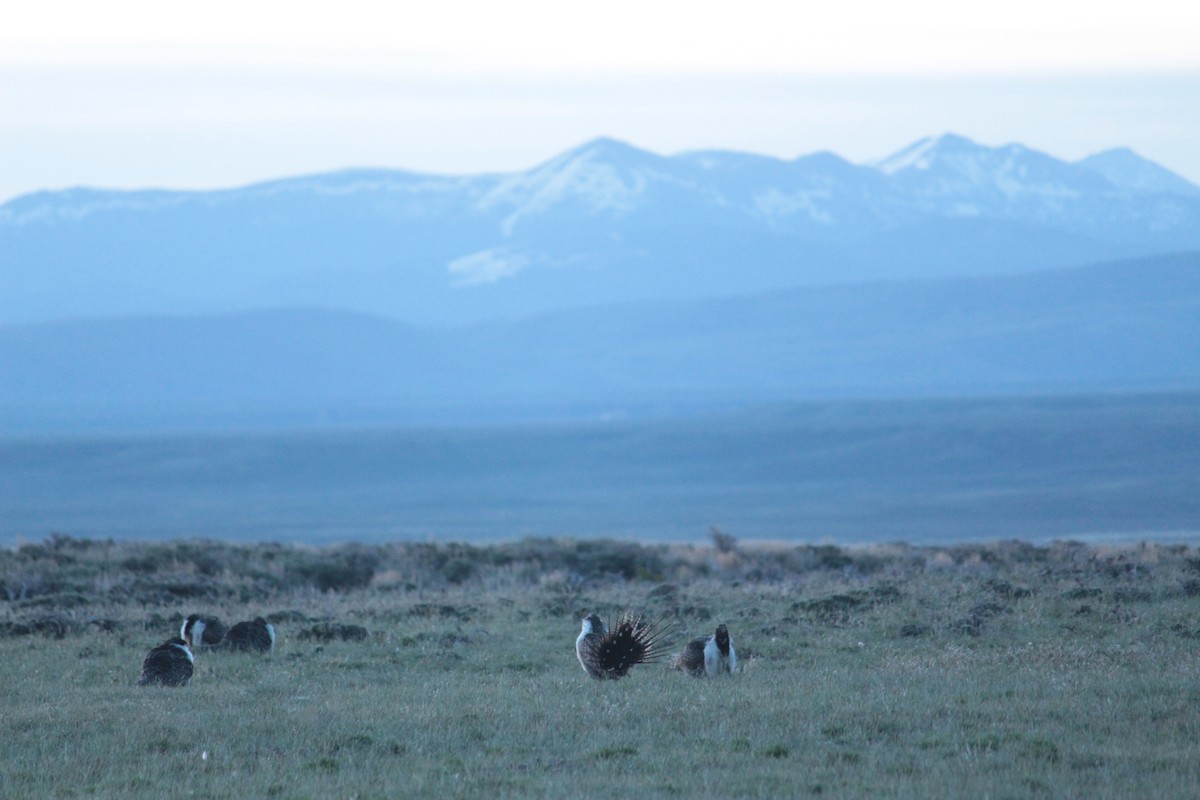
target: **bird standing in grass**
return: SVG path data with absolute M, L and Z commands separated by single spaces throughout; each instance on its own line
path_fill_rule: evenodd
M 185 686 L 194 673 L 193 656 L 185 641 L 177 636 L 150 650 L 143 662 L 138 685 Z
M 186 618 L 181 626 L 180 637 L 185 640 L 190 648 L 211 647 L 220 644 L 227 631 L 226 626 L 216 617 L 191 614 Z
M 274 627 L 261 617 L 257 617 L 253 620 L 240 622 L 232 626 L 226 633 L 222 642 L 222 646 L 232 650 L 262 653 L 269 653 L 273 648 L 276 636 Z
M 671 633 L 662 627 L 662 619 L 647 623 L 642 616 L 626 611 L 609 631 L 598 614 L 593 613 L 582 619 L 582 630 L 576 641 L 576 654 L 584 670 L 593 677 L 599 679 L 615 679 L 625 676 L 634 665 L 658 661 L 665 654 L 666 644 L 663 640 Z
M 690 640 L 682 651 L 672 656 L 671 667 L 685 672 L 696 677 L 716 677 L 721 674 L 731 674 L 737 671 L 737 661 L 736 652 L 726 626 L 722 623 L 717 626 L 713 635 Z

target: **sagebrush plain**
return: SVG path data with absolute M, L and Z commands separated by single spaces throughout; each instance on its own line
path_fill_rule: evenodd
M 405 543 L 317 548 L 188 540 L 156 544 L 56 538 L 0 551 L 0 793 L 7 797 L 862 797 L 1091 798 L 1200 796 L 1200 551 L 1188 544 L 1103 546 L 1064 542 L 1038 546 L 1018 541 L 945 547 L 784 545 L 740 542 L 716 530 L 709 545 L 640 545 L 616 541 L 531 539 L 483 546 Z M 725 621 L 740 653 L 741 674 L 721 680 L 696 680 L 658 665 L 643 665 L 622 681 L 593 681 L 577 665 L 572 648 L 581 614 L 594 610 L 608 618 L 626 606 L 669 617 L 681 644 Z M 195 610 L 232 622 L 262 614 L 278 627 L 278 647 L 267 657 L 199 651 L 192 683 L 180 689 L 136 687 L 141 658 Z

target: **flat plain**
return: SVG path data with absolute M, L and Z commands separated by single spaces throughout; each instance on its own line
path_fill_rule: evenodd
M 398 543 L 317 548 L 191 540 L 152 544 L 57 537 L 0 551 L 0 793 L 7 797 L 717 797 L 1200 797 L 1200 551 L 1186 544 L 1109 546 L 1011 541 L 941 547 L 792 545 L 742 542 L 715 530 L 710 545 L 646 545 L 604 540 L 532 539 L 483 545 Z M 698 680 L 658 665 L 641 665 L 621 681 L 594 681 L 582 672 L 572 653 L 580 616 L 593 609 L 608 618 L 627 606 L 668 617 L 681 644 L 725 621 L 741 657 L 740 675 Z M 264 614 L 280 632 L 275 652 L 265 657 L 200 650 L 191 684 L 177 689 L 136 687 L 141 658 L 196 610 L 231 622 Z
M 215 538 L 226 540 L 303 542 L 478 541 L 561 535 L 660 542 L 695 540 L 715 525 L 740 537 L 795 541 L 947 543 L 955 541 L 1164 538 L 1196 530 L 1200 508 L 1200 392 L 1071 396 L 808 402 L 692 416 L 469 426 L 184 433 L 33 434 L 0 436 L 0 546 L 60 533 L 91 538 L 144 539 Z

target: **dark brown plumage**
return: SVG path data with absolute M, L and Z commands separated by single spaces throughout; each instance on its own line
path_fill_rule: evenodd
M 275 640 L 275 631 L 273 626 L 268 623 L 262 617 L 258 617 L 253 620 L 240 622 L 232 626 L 226 633 L 222 642 L 222 647 L 236 651 L 267 653 L 272 651 Z
M 174 637 L 150 650 L 143 662 L 138 686 L 157 685 L 175 687 L 185 686 L 193 675 L 193 657 L 184 639 Z
M 667 644 L 665 640 L 672 632 L 663 626 L 663 618 L 648 623 L 641 614 L 625 611 L 610 631 L 597 614 L 590 614 L 582 622 L 582 630 L 576 641 L 576 653 L 583 669 L 590 675 L 598 679 L 616 679 L 625 676 L 634 665 L 656 662 L 665 655 Z
M 672 657 L 670 664 L 673 669 L 685 672 L 695 677 L 703 677 L 705 673 L 704 656 L 704 649 L 708 637 L 699 637 L 688 641 L 683 650 Z

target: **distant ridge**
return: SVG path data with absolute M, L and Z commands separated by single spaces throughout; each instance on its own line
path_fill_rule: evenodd
M 1200 252 L 1014 275 L 815 287 L 696 300 L 650 300 L 549 312 L 518 320 L 424 329 L 356 312 L 295 308 L 180 318 L 156 316 L 0 327 L 0 428 L 15 430 L 163 428 L 436 422 L 459 423 L 690 411 L 811 398 L 892 398 L 1200 389 L 1200 317 Z
M 1193 197 L 1200 196 L 1200 188 L 1166 169 L 1141 157 L 1129 148 L 1123 147 L 1108 150 L 1095 154 L 1076 163 L 1096 172 L 1117 187 L 1143 193 L 1167 193 Z
M 418 325 L 451 325 L 522 317 L 602 303 L 704 298 L 869 280 L 901 280 L 1005 274 L 1200 249 L 1200 188 L 1120 147 L 1070 164 L 1018 143 L 992 147 L 949 133 L 921 140 L 874 164 L 853 164 L 827 152 L 787 160 L 726 151 L 700 151 L 665 157 L 605 137 L 585 143 L 523 172 L 452 177 L 382 169 L 360 169 L 291 178 L 217 191 L 111 191 L 84 189 L 28 194 L 0 206 L 0 325 L 88 317 L 225 313 L 283 306 L 323 306 L 385 316 Z

